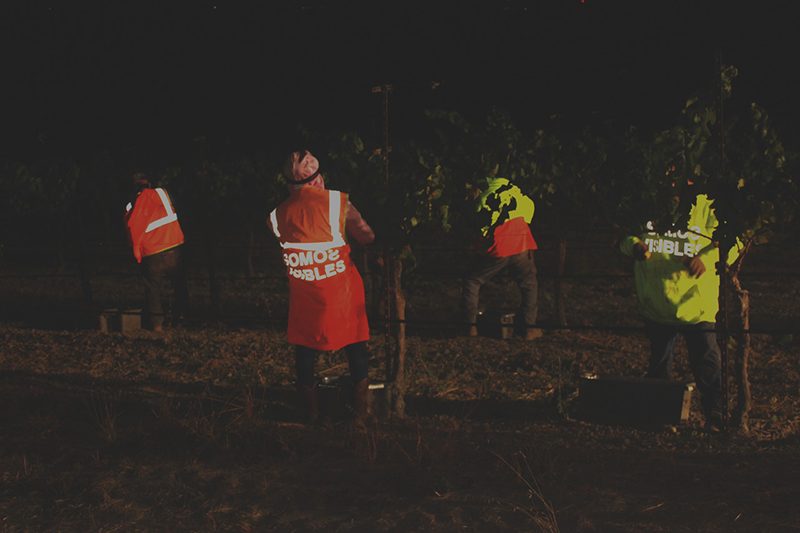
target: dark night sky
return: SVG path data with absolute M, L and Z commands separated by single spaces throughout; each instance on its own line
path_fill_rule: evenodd
M 535 125 L 550 113 L 560 113 L 579 123 L 591 116 L 610 117 L 648 127 L 666 126 L 691 92 L 712 82 L 717 56 L 741 68 L 737 94 L 765 105 L 782 132 L 797 139 L 797 73 L 792 56 L 795 29 L 786 3 L 769 8 L 697 1 L 615 2 L 608 0 L 529 2 L 511 0 L 411 3 L 410 2 L 282 1 L 255 6 L 198 1 L 189 6 L 169 3 L 83 6 L 71 2 L 7 3 L 0 9 L 5 81 L 3 144 L 6 155 L 31 154 L 45 146 L 64 150 L 87 151 L 132 145 L 165 149 L 172 143 L 201 134 L 251 147 L 283 138 L 299 120 L 312 129 L 375 128 L 379 121 L 379 99 L 368 90 L 375 83 L 391 82 L 396 88 L 391 107 L 399 125 L 426 107 L 440 106 L 478 112 L 493 104 L 508 109 L 522 124 Z M 442 83 L 435 92 L 429 88 L 434 80 Z

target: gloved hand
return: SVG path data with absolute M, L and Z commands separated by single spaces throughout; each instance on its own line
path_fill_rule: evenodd
M 683 262 L 685 267 L 686 267 L 692 277 L 698 278 L 706 272 L 706 268 L 702 261 L 698 256 L 690 257 L 685 258 Z
M 638 242 L 633 245 L 633 249 L 632 251 L 634 259 L 638 261 L 650 259 L 651 254 L 648 249 L 648 248 L 643 242 Z

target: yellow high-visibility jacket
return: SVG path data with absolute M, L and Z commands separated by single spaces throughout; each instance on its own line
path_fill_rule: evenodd
M 719 277 L 716 271 L 716 264 L 719 260 L 718 244 L 712 242 L 711 237 L 718 224 L 712 201 L 706 194 L 698 194 L 692 206 L 686 230 L 667 231 L 662 234 L 653 230 L 652 223 L 648 222 L 645 232 L 639 236 L 628 236 L 620 243 L 620 249 L 625 255 L 632 256 L 634 245 L 639 242 L 645 243 L 650 253 L 648 259 L 634 262 L 634 275 L 639 311 L 644 317 L 657 323 L 678 325 L 705 322 L 715 322 L 719 307 Z M 698 278 L 692 277 L 684 264 L 685 259 L 698 255 L 707 270 Z M 739 255 L 741 243 L 737 242 L 728 254 L 728 264 L 732 264 Z
M 476 207 L 477 212 L 487 215 L 487 223 L 481 228 L 481 232 L 484 237 L 492 237 L 492 243 L 486 254 L 495 257 L 507 257 L 538 248 L 529 226 L 533 218 L 535 207 L 533 200 L 522 192 L 519 187 L 513 184 L 507 178 L 496 178 L 488 177 L 487 182 L 487 188 L 478 199 Z

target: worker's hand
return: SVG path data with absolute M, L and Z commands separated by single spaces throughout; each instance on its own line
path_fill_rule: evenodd
M 632 251 L 634 259 L 638 261 L 650 259 L 651 254 L 648 249 L 648 248 L 643 242 L 638 242 L 633 245 L 633 249 Z
M 684 265 L 687 269 L 692 277 L 698 278 L 706 272 L 706 268 L 702 261 L 698 256 L 695 256 L 690 258 L 688 257 L 684 259 Z

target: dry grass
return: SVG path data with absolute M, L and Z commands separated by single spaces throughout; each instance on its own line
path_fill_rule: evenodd
M 543 491 L 531 469 L 527 458 L 523 452 L 514 453 L 514 465 L 498 454 L 493 453 L 499 460 L 513 472 L 516 477 L 526 488 L 529 505 L 523 508 L 513 504 L 514 509 L 524 513 L 541 532 L 548 533 L 556 533 L 560 531 L 558 526 L 557 515 L 552 503 L 546 498 Z

